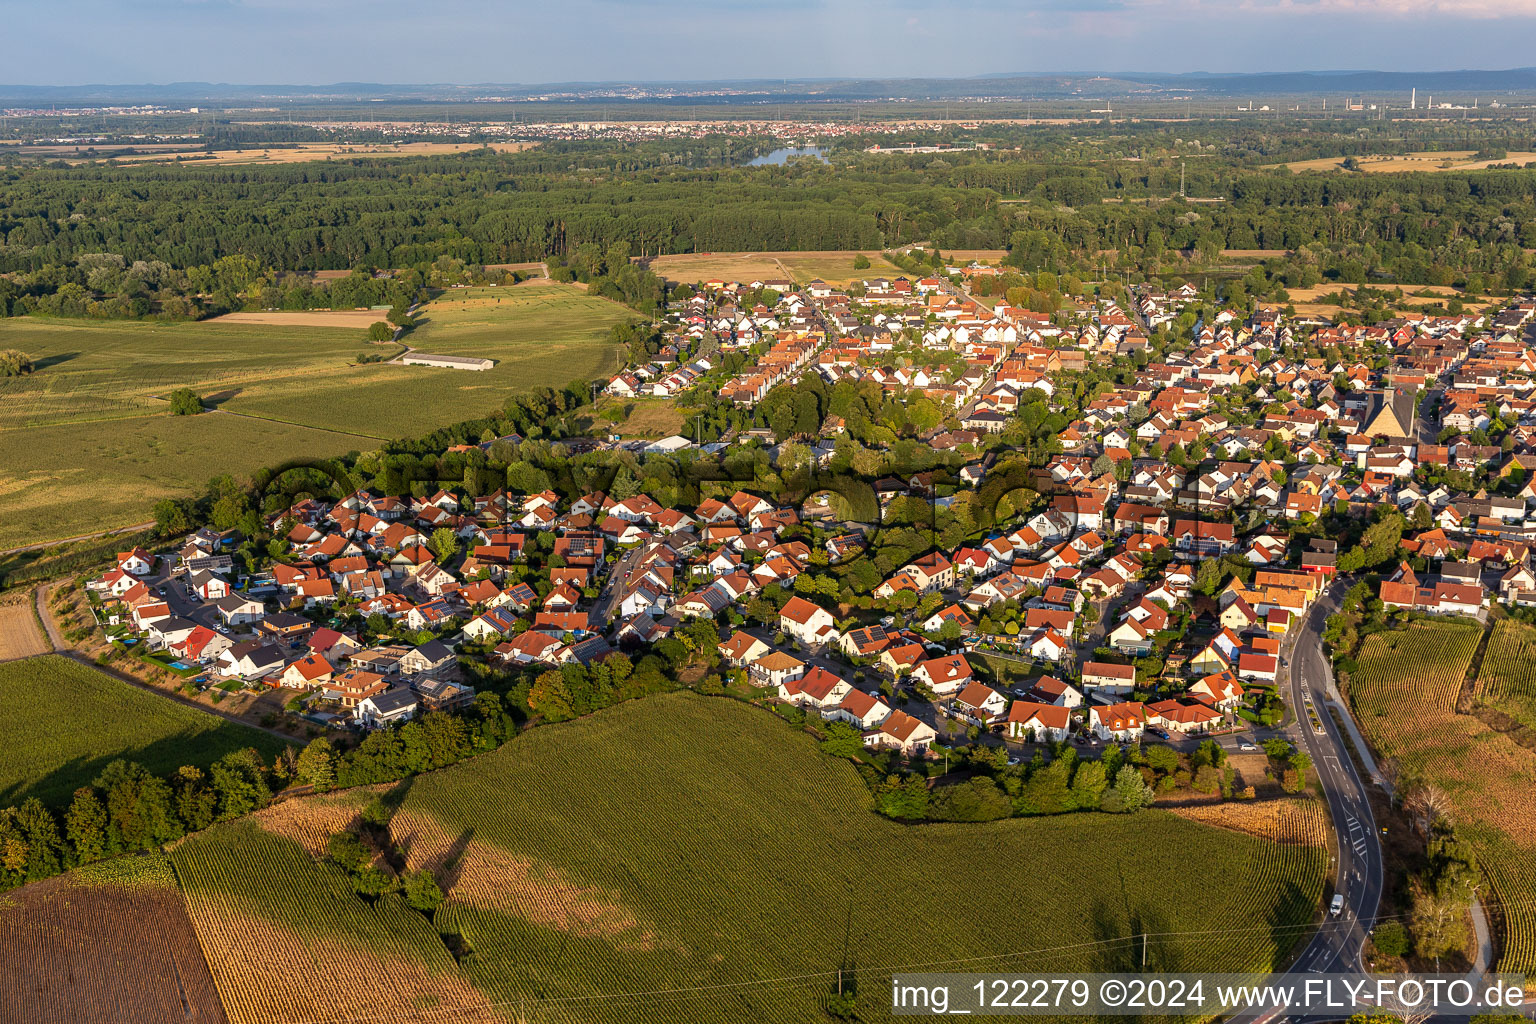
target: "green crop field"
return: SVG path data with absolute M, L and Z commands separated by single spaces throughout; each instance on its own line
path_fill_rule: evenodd
M 1482 633 L 1476 625 L 1445 622 L 1418 622 L 1407 629 L 1369 635 L 1363 643 L 1346 690 L 1356 717 L 1377 755 L 1396 759 L 1407 774 L 1438 786 L 1448 796 L 1458 832 L 1472 843 L 1501 910 L 1502 954 L 1498 969 L 1522 973 L 1536 972 L 1536 795 L 1528 781 L 1536 775 L 1536 754 L 1471 715 L 1455 713 L 1456 702 Z M 1499 674 L 1511 647 L 1511 632 L 1492 636 L 1482 672 Z
M 155 499 L 191 492 L 222 472 L 242 476 L 279 458 L 320 457 L 376 447 L 379 440 L 423 434 L 440 426 L 487 414 L 517 391 L 605 375 L 618 367 L 619 351 L 607 338 L 610 326 L 635 314 L 572 286 L 545 284 L 520 287 L 453 290 L 425 307 L 423 326 L 409 339 L 412 346 L 435 353 L 486 356 L 498 362 L 484 373 L 355 361 L 381 349 L 363 342 L 363 330 L 312 325 L 313 313 L 299 325 L 283 324 L 284 314 L 269 314 L 270 324 L 211 322 L 178 324 L 26 318 L 0 319 L 0 348 L 17 348 L 31 356 L 39 368 L 29 376 L 0 380 L 0 462 L 8 470 L 0 485 L 0 548 L 70 536 L 145 520 Z M 178 387 L 191 387 L 219 412 L 194 417 L 169 417 L 163 396 Z
M 1477 689 L 1479 699 L 1513 718 L 1525 726 L 1536 729 L 1536 628 L 1509 619 L 1496 623 L 1480 668 Z
M 52 805 L 67 804 L 76 788 L 90 783 L 107 763 L 119 757 L 138 761 L 154 773 L 168 773 L 186 764 L 205 766 L 227 752 L 253 746 L 268 759 L 284 745 L 274 737 L 138 689 L 88 667 L 54 654 L 0 665 L 0 702 L 9 728 L 7 742 L 0 750 L 0 807 L 35 796 Z
M 451 895 L 428 923 L 337 896 L 335 869 L 313 862 L 323 822 L 339 828 L 355 810 L 310 800 L 288 802 L 255 844 L 250 825 L 221 826 L 183 842 L 174 854 L 210 964 L 276 964 L 247 986 L 282 989 L 283 1014 L 244 1014 L 224 991 L 233 1021 L 306 1020 L 306 998 L 278 974 L 295 974 L 266 941 L 348 953 L 348 969 L 408 970 L 434 979 L 439 998 L 473 1012 L 421 935 L 442 932 L 460 955 L 456 970 L 492 1005 L 517 1008 L 513 1019 L 532 1021 L 802 1021 L 821 1018 L 818 1003 L 843 980 L 860 988 L 859 1020 L 883 1020 L 889 974 L 899 968 L 946 970 L 1113 969 L 1141 962 L 1143 932 L 1151 933 L 1148 962 L 1167 969 L 1267 967 L 1307 933 L 1317 912 L 1328 860 L 1323 846 L 1277 844 L 1152 811 L 1125 817 L 1091 814 L 968 825 L 905 826 L 883 819 L 851 766 L 824 756 L 811 739 L 755 707 L 678 693 L 627 704 L 576 722 L 534 730 L 490 755 L 413 781 L 390 828 L 410 867 L 433 868 Z M 1168 885 L 1193 865 L 1221 885 Z M 376 1009 L 388 1019 L 398 1010 L 382 996 Z

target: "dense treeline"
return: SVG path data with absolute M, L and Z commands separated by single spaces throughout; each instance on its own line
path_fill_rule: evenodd
M 0 171 L 0 274 L 0 312 L 127 316 L 199 314 L 199 296 L 296 308 L 374 298 L 333 286 L 323 295 L 279 283 L 285 272 L 368 267 L 431 268 L 446 260 L 463 267 L 546 259 L 637 308 L 652 309 L 662 296 L 659 279 L 621 271 L 621 259 L 687 251 L 868 249 L 931 241 L 945 248 L 1007 248 L 1019 268 L 1090 269 L 1116 251 L 1127 266 L 1153 271 L 1173 250 L 1310 249 L 1323 277 L 1347 282 L 1463 283 L 1474 274 L 1485 287 L 1520 288 L 1530 281 L 1528 248 L 1536 248 L 1536 170 L 1509 169 L 1423 174 L 1300 174 L 1243 164 L 1239 141 L 1170 139 L 1166 128 L 1123 160 L 1088 151 L 1076 165 L 1059 159 L 1071 146 L 934 154 L 850 155 L 839 164 L 746 168 L 727 164 L 756 143 L 697 140 L 639 145 L 555 144 L 524 152 L 247 167 L 84 167 Z M 221 269 L 236 260 L 260 270 L 264 280 L 246 280 L 259 294 L 232 295 Z M 1199 203 L 1174 200 L 1182 181 L 1190 196 L 1224 201 Z M 1082 145 L 1112 150 L 1106 137 Z

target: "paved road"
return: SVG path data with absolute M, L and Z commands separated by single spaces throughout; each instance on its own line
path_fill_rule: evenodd
M 605 581 L 591 613 L 599 632 L 607 633 L 607 627 L 614 625 L 619 610 L 618 606 L 630 574 L 637 566 L 643 549 L 641 545 L 624 552 L 614 564 Z
M 1431 415 L 1438 407 L 1440 399 L 1444 392 L 1444 387 L 1434 387 L 1427 390 L 1418 410 L 1416 443 L 1423 445 L 1434 445 L 1438 443 L 1439 421 Z
M 1344 908 L 1338 916 L 1328 916 L 1286 974 L 1295 979 L 1318 973 L 1364 973 L 1362 953 L 1379 906 L 1383 885 L 1383 865 L 1378 828 L 1371 810 L 1365 786 L 1353 765 L 1340 732 L 1322 703 L 1325 685 L 1331 671 L 1320 638 L 1328 615 L 1337 608 L 1331 593 L 1323 595 L 1309 611 L 1290 657 L 1290 700 L 1298 715 L 1291 739 L 1310 754 L 1328 805 L 1337 839 L 1336 891 L 1344 895 Z M 1275 1009 L 1242 1011 L 1228 1019 L 1245 1024 L 1259 1024 L 1285 1014 L 1298 1021 L 1304 1016 Z M 1323 732 L 1313 730 L 1306 712 L 1306 697 L 1316 700 Z M 1329 1019 L 1329 1015 L 1320 1013 L 1312 1019 Z

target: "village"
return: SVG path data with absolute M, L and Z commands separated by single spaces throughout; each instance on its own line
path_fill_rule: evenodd
M 89 585 L 100 617 L 120 646 L 138 644 L 197 688 L 281 688 L 311 724 L 371 730 L 473 701 L 466 660 L 493 671 L 588 666 L 679 638 L 713 637 L 721 670 L 741 689 L 859 729 L 867 746 L 918 759 L 966 738 L 1028 757 L 1030 748 L 1221 737 L 1235 749 L 1250 749 L 1284 719 L 1288 650 L 1335 575 L 1374 567 L 1383 577 L 1374 594 L 1387 614 L 1485 617 L 1492 602 L 1536 606 L 1536 574 L 1530 566 L 1535 358 L 1525 337 L 1536 302 L 1518 301 L 1494 315 L 1410 316 L 1370 327 L 1320 326 L 1262 308 L 1246 318 L 1224 309 L 1152 361 L 1153 332 L 1167 334 L 1197 290 L 1141 288 L 1127 310 L 1112 302 L 1051 317 L 969 296 L 969 282 L 994 269 L 972 264 L 916 279 L 870 279 L 846 290 L 781 281 L 705 282 L 669 310 L 667 342 L 655 361 L 630 367 L 606 385 L 615 398 L 676 397 L 700 386 L 747 407 L 807 377 L 874 385 L 905 402 L 927 400 L 943 415 L 922 440 L 963 463 L 956 474 L 883 475 L 872 483 L 882 511 L 913 497 L 938 509 L 985 483 L 1023 406 L 1071 411 L 1031 480 L 1039 499 L 987 533 L 913 558 L 879 581 L 856 608 L 841 600 L 833 568 L 864 551 L 880 523 L 837 520 L 827 504 L 782 505 L 747 484 L 685 508 L 665 506 L 646 494 L 466 493 L 460 487 L 412 497 L 359 491 L 335 502 L 310 498 L 266 516 L 286 552 L 266 566 L 235 565 L 232 532 L 202 528 L 159 555 L 135 548 Z M 584 445 L 650 459 L 716 455 L 742 446 L 827 464 L 845 427 L 832 415 L 813 436 L 757 427 L 715 442 L 595 440 Z M 1096 362 L 1124 367 L 1123 384 L 1072 399 L 1072 376 Z M 1349 549 L 1316 527 L 1341 516 L 1386 525 Z M 718 353 L 751 353 L 742 370 L 723 376 Z M 1295 356 L 1305 345 L 1349 357 Z

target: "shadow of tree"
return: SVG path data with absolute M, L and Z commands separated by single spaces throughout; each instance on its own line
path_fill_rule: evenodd
M 221 721 L 215 728 L 199 731 L 182 731 L 142 745 L 93 755 L 72 757 L 59 763 L 40 776 L 13 780 L 0 787 L 0 807 L 14 806 L 34 796 L 50 806 L 63 807 L 69 804 L 76 789 L 91 785 L 109 763 L 120 758 L 141 764 L 153 774 L 164 776 L 187 764 L 205 768 L 229 752 L 253 746 L 262 752 L 264 760 L 270 760 L 278 744 L 274 737 L 271 743 L 264 742 L 265 734 L 255 733 L 235 723 Z
M 53 367 L 72 360 L 83 354 L 78 351 L 57 353 L 35 359 L 33 365 L 34 372 Z
M 202 396 L 204 407 L 217 408 L 243 393 L 244 388 L 230 388 Z

